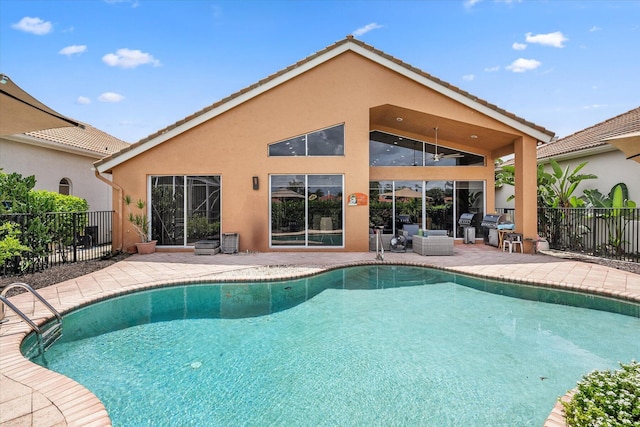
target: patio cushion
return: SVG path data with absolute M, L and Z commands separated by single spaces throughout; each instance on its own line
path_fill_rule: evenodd
M 425 235 L 426 237 L 437 236 L 448 236 L 447 230 L 426 230 Z
M 419 226 L 418 224 L 404 224 L 402 228 L 404 235 L 409 243 L 410 242 L 411 242 L 413 236 L 418 234 Z

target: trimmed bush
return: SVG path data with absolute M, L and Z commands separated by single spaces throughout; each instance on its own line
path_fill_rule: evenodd
M 571 427 L 586 427 L 605 426 L 609 427 L 624 426 L 640 426 L 640 366 L 638 362 L 633 361 L 629 364 L 620 364 L 621 369 L 613 371 L 595 371 L 585 376 L 578 384 L 575 393 L 569 402 L 561 402 L 564 408 L 567 425 Z

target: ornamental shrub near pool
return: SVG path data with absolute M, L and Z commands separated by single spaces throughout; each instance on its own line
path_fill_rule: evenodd
M 604 426 L 610 427 L 619 426 L 640 426 L 640 363 L 633 361 L 627 365 L 620 363 L 621 369 L 613 371 L 595 371 L 585 376 L 582 380 L 578 382 L 576 390 L 570 401 L 562 403 L 564 408 L 567 425 L 571 427 Z

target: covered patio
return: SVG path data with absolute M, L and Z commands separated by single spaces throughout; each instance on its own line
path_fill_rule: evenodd
M 370 220 L 373 226 L 383 226 L 385 233 L 397 234 L 407 216 L 422 229 L 446 229 L 451 237 L 461 239 L 463 230 L 456 224 L 461 215 L 470 212 L 476 214 L 474 224 L 477 237 L 483 233 L 480 225 L 483 215 L 496 213 L 493 164 L 502 156 L 513 156 L 516 169 L 516 203 L 513 218 L 516 230 L 527 238 L 526 244 L 529 251 L 537 233 L 536 194 L 536 148 L 538 144 L 550 141 L 553 134 L 545 129 L 502 116 L 505 112 L 489 105 L 483 105 L 483 112 L 488 115 L 478 122 L 478 115 L 472 115 L 467 120 L 466 113 L 456 110 L 449 115 L 439 106 L 440 111 L 420 111 L 394 105 L 381 105 L 370 110 L 371 131 L 370 156 Z M 456 101 L 465 102 L 464 97 L 452 93 Z M 394 202 L 392 213 L 391 204 L 383 205 L 376 202 Z

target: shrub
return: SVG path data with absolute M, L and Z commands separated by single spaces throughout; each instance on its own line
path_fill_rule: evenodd
M 7 260 L 9 260 L 14 257 L 20 257 L 25 252 L 29 252 L 30 248 L 22 244 L 21 245 L 19 238 L 20 232 L 17 224 L 10 222 L 6 222 L 0 225 L 0 268 L 2 268 Z
M 616 426 L 640 426 L 640 366 L 638 362 L 633 361 L 627 365 L 620 363 L 621 369 L 613 371 L 595 371 L 587 375 L 578 383 L 576 391 L 569 402 L 561 402 L 564 408 L 567 425 L 571 427 Z
M 139 236 L 142 243 L 149 242 L 149 220 L 145 208 L 147 203 L 141 199 L 134 203 L 130 195 L 126 195 L 124 198 L 124 202 L 129 210 L 128 218 Z M 131 209 L 131 205 L 138 209 L 140 213 L 133 213 Z

